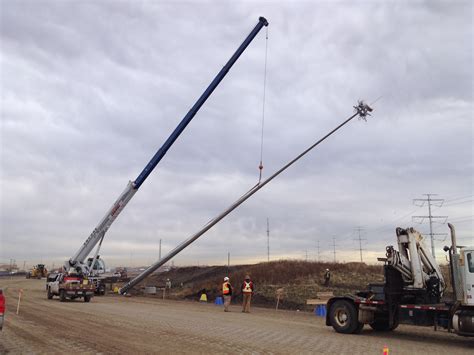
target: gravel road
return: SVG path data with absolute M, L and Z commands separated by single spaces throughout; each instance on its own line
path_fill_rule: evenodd
M 382 334 L 365 328 L 361 335 L 342 335 L 325 326 L 323 319 L 306 312 L 282 311 L 254 308 L 250 314 L 241 313 L 238 306 L 231 307 L 231 312 L 225 314 L 221 306 L 191 302 L 180 302 L 141 297 L 125 297 L 112 295 L 93 298 L 89 304 L 78 300 L 62 303 L 56 298 L 47 301 L 44 288 L 45 280 L 0 279 L 0 287 L 6 289 L 7 305 L 6 322 L 0 336 L 0 353 L 16 354 L 21 353 L 37 354 L 66 353 L 241 353 L 279 353 L 364 354 L 382 354 L 383 345 L 388 345 L 391 354 L 473 354 L 474 339 L 461 337 L 442 331 L 435 332 L 430 328 L 401 326 L 394 332 Z M 24 290 L 19 316 L 15 314 L 19 288 Z

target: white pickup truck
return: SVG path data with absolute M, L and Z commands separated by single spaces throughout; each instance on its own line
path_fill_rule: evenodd
M 51 299 L 55 296 L 59 296 L 60 301 L 63 302 L 67 299 L 83 298 L 85 302 L 89 302 L 94 294 L 95 287 L 93 283 L 89 282 L 88 278 L 75 275 L 70 275 L 63 273 L 59 273 L 54 277 L 47 279 L 51 280 L 46 284 L 47 298 Z

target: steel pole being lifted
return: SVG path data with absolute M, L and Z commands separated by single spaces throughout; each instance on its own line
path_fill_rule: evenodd
M 199 231 L 180 244 L 168 254 L 159 261 L 153 264 L 140 274 L 123 286 L 119 291 L 120 294 L 124 294 L 143 280 L 167 262 L 184 249 L 195 241 L 245 201 L 301 158 L 334 133 L 358 115 L 361 118 L 365 119 L 369 112 L 372 112 L 372 108 L 360 100 L 358 105 L 353 107 L 356 112 L 342 123 L 304 151 L 268 178 L 253 187 L 223 212 L 210 221 Z

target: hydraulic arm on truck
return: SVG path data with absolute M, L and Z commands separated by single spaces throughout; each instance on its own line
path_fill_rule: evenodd
M 128 183 L 125 189 L 100 221 L 99 223 L 76 253 L 64 265 L 66 271 L 73 269 L 76 272 L 86 275 L 90 274 L 97 264 L 98 255 L 102 241 L 107 231 L 143 183 L 161 160 L 201 107 L 226 75 L 233 65 L 263 27 L 268 26 L 268 22 L 264 17 L 260 17 L 258 23 L 250 33 L 203 93 L 171 134 L 162 146 L 156 153 L 135 180 Z M 85 260 L 97 245 L 97 249 L 92 259 Z
M 439 301 L 444 291 L 446 285 L 440 269 L 436 261 L 424 243 L 424 237 L 418 232 L 412 228 L 407 229 L 397 228 L 396 231 L 399 250 L 395 250 L 393 246 L 386 247 L 386 259 L 378 259 L 386 262 L 386 265 L 390 265 L 394 269 L 400 272 L 407 289 L 426 291 L 433 301 Z

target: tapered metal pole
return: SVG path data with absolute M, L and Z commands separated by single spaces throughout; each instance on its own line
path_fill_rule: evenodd
M 354 106 L 357 112 L 350 117 L 307 149 L 268 178 L 253 187 L 223 212 L 209 222 L 199 231 L 180 244 L 168 254 L 159 261 L 153 264 L 140 274 L 126 284 L 119 290 L 120 294 L 124 294 L 129 290 L 155 271 L 196 240 L 234 210 L 259 190 L 288 168 L 314 148 L 358 115 L 363 118 L 373 110 L 367 105 L 360 101 L 358 106 Z

